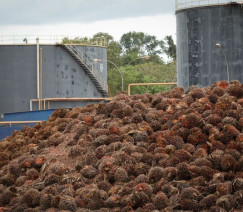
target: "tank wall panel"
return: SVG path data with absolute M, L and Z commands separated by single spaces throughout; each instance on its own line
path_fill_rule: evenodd
M 0 113 L 22 112 L 30 110 L 30 99 L 37 99 L 37 72 L 36 45 L 7 45 L 5 46 L 0 46 L 0 97 L 1 101 L 0 106 Z M 89 77 L 75 60 L 71 56 L 67 51 L 60 46 L 52 45 L 39 45 L 42 50 L 42 58 L 43 76 L 42 81 L 43 93 L 42 98 L 60 98 L 83 97 L 102 97 L 102 95 L 97 89 Z M 87 58 L 98 58 L 106 61 L 106 48 L 87 46 L 78 46 L 83 51 Z M 73 103 L 66 102 L 65 105 L 61 102 L 55 104 L 55 108 L 64 107 L 72 107 Z M 101 74 L 103 74 L 105 83 L 107 82 L 107 70 L 106 63 Z M 33 109 L 37 109 L 35 105 L 33 102 Z
M 220 80 L 227 80 L 227 66 L 222 52 L 216 48 L 216 43 L 220 43 L 227 57 L 229 64 L 230 80 L 238 80 L 243 82 L 243 8 L 228 6 L 219 6 L 215 7 L 208 7 L 188 9 L 177 13 L 176 17 L 177 21 L 177 60 L 178 84 L 186 88 L 193 84 L 201 87 L 209 85 Z
M 22 110 L 29 109 L 29 100 L 36 97 L 37 90 L 36 83 L 36 71 L 37 67 L 36 62 L 36 46 L 0 46 L 0 113 L 8 112 L 12 112 Z

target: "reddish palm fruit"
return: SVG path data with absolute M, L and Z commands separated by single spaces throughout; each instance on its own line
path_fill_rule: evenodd
M 148 183 L 149 179 L 145 174 L 141 174 L 139 175 L 135 178 L 135 182 L 138 184 L 143 183 Z
M 238 111 L 234 109 L 229 109 L 231 110 L 225 110 L 223 114 L 224 117 L 231 117 L 236 119 L 237 120 L 241 119 L 240 118 L 240 113 L 241 115 L 242 111 Z M 232 103 L 233 105 L 232 108 L 234 106 L 234 102 Z
M 155 95 L 152 100 L 151 105 L 154 107 L 156 107 L 156 105 L 162 102 L 162 97 L 158 96 Z
M 163 175 L 163 168 L 159 167 L 153 167 L 149 170 L 148 177 L 149 177 L 149 181 L 150 183 L 154 183 L 159 181 Z
M 235 165 L 236 165 L 236 162 L 233 156 L 229 154 L 224 154 L 221 159 L 221 167 L 223 171 L 226 171 L 233 170 Z
M 6 186 L 10 186 L 14 184 L 16 180 L 16 179 L 15 175 L 9 173 L 5 175 L 0 178 L 0 184 L 2 184 Z
M 111 184 L 109 182 L 105 181 L 101 181 L 97 183 L 97 187 L 101 190 L 107 191 L 106 192 L 110 190 L 111 186 Z
M 226 148 L 226 146 L 221 142 L 217 140 L 213 141 L 212 140 L 211 147 L 211 151 L 220 150 L 225 150 Z
M 33 164 L 33 158 L 25 158 L 24 160 L 20 162 L 21 169 L 22 168 L 31 168 Z
M 30 180 L 34 180 L 38 178 L 39 176 L 39 174 L 37 170 L 33 168 L 29 169 L 26 173 L 27 179 Z
M 68 168 L 65 166 L 66 165 L 60 162 L 57 162 L 53 164 L 50 166 L 50 169 L 53 174 L 60 175 L 60 176 L 64 174 L 68 171 Z
M 241 178 L 236 178 L 233 182 L 233 187 L 234 191 L 236 191 L 243 190 L 243 179 Z
M 219 88 L 226 89 L 229 85 L 230 84 L 226 81 L 220 81 L 216 83 L 216 86 L 221 87 Z
M 93 179 L 97 174 L 97 170 L 93 167 L 91 166 L 85 165 L 81 171 L 82 176 L 89 179 Z
M 213 165 L 214 170 L 215 169 L 218 169 L 218 171 L 221 167 L 221 159 L 224 153 L 222 150 L 217 150 L 213 151 L 210 155 L 210 159 Z
M 107 147 L 107 145 L 102 145 L 100 146 L 95 149 L 95 153 L 97 158 L 100 159 L 105 155 Z
M 241 157 L 236 163 L 234 169 L 234 171 L 238 171 L 239 172 L 243 170 L 243 157 Z
M 233 196 L 231 195 L 224 195 L 217 199 L 216 204 L 217 206 L 221 207 L 227 211 L 230 211 L 234 206 L 235 201 Z
M 179 179 L 183 180 L 187 180 L 191 179 L 191 176 L 188 165 L 186 165 L 188 164 L 184 162 L 179 164 L 178 164 L 176 168 L 177 168 L 177 175 Z
M 189 134 L 190 134 L 190 130 L 186 128 L 182 127 L 179 129 L 178 129 L 176 133 L 184 140 L 186 140 Z
M 192 159 L 192 155 L 190 153 L 183 149 L 179 149 L 181 150 L 177 150 L 174 154 L 174 156 L 178 158 L 180 162 L 184 162 L 189 161 Z
M 197 189 L 190 187 L 186 188 L 184 188 L 181 193 L 180 198 L 181 196 L 181 200 L 189 199 L 199 201 L 203 198 L 201 194 Z
M 26 176 L 20 176 L 16 181 L 15 183 L 16 187 L 19 187 L 23 185 L 27 179 Z
M 59 210 L 63 210 L 76 211 L 77 209 L 77 208 L 74 198 L 73 198 L 69 196 L 63 196 L 65 197 L 61 197 L 59 203 L 59 207 L 58 205 Z
M 232 193 L 232 184 L 229 180 L 228 182 L 220 183 L 216 186 L 216 192 L 218 196 L 222 196 L 227 195 Z
M 21 199 L 21 203 L 24 204 L 25 204 L 29 207 L 33 207 L 33 208 L 39 205 L 40 198 L 40 194 L 38 190 L 34 189 L 31 189 L 26 192 L 24 194 Z
M 119 166 L 123 165 L 124 164 L 130 164 L 133 160 L 134 162 L 134 160 L 136 156 L 134 154 L 136 153 L 133 153 L 129 156 L 126 152 L 120 151 L 118 151 L 117 154 L 116 153 L 113 157 L 114 163 L 115 164 Z
M 145 115 L 145 121 L 149 123 L 149 125 L 152 121 L 157 120 L 158 120 L 158 113 L 157 115 L 156 111 L 152 111 L 148 113 Z
M 236 137 L 239 135 L 239 131 L 232 125 L 230 124 L 226 124 L 224 127 L 223 131 L 228 134 L 230 134 L 230 136 L 235 138 Z
M 203 120 L 197 115 L 193 113 L 191 113 L 187 115 L 184 118 L 184 125 L 185 127 L 190 129 L 195 127 L 199 127 L 203 126 Z
M 155 120 L 151 122 L 150 125 L 153 131 L 155 132 L 161 129 L 161 126 L 159 121 L 157 120 Z
M 85 124 L 87 124 L 89 126 L 93 126 L 94 124 L 94 117 L 92 116 L 85 116 L 83 120 L 84 120 Z
M 132 116 L 132 112 L 133 114 L 132 109 L 129 105 L 126 105 L 122 110 L 123 115 L 126 116 Z
M 147 203 L 151 201 L 151 197 L 153 189 L 152 188 L 149 184 L 143 183 L 136 185 L 133 190 L 132 194 L 132 198 L 134 203 L 134 207 L 144 206 Z
M 212 90 L 212 94 L 214 94 L 220 97 L 224 95 L 225 93 L 225 89 L 224 89 L 220 87 L 216 87 Z
M 205 93 L 199 88 L 196 88 L 192 89 L 189 93 L 195 101 L 196 98 L 197 99 L 199 99 L 205 97 Z
M 207 116 L 205 120 L 207 123 L 215 126 L 222 121 L 221 117 L 217 114 L 212 114 L 208 116 L 208 118 Z
M 184 147 L 182 148 L 191 154 L 193 154 L 196 149 L 195 146 L 189 143 L 186 143 L 182 146 Z
M 9 164 L 9 172 L 17 177 L 19 177 L 22 173 L 21 166 L 20 168 L 19 164 Z
M 149 140 L 148 137 L 147 133 L 142 131 L 143 132 L 139 131 L 135 131 L 133 135 L 134 141 L 135 143 L 140 142 L 147 142 Z
M 210 167 L 206 166 L 202 166 L 200 167 L 201 171 L 201 176 L 206 177 L 204 178 L 208 180 L 212 179 L 213 175 L 215 174 L 215 170 L 214 170 Z
M 205 149 L 201 148 L 197 148 L 194 152 L 192 158 L 194 159 L 207 157 L 207 151 Z
M 51 203 L 53 199 L 53 196 L 50 194 L 43 194 L 40 198 L 40 207 L 42 210 L 46 210 L 52 206 Z
M 51 175 L 48 175 L 44 181 L 44 185 L 47 186 L 54 184 L 59 182 L 60 178 L 59 176 L 53 174 L 49 174 Z
M 168 199 L 166 195 L 162 192 L 157 193 L 152 199 L 154 207 L 157 209 L 161 210 L 167 207 L 168 205 Z
M 177 173 L 177 169 L 174 167 L 165 167 L 167 168 L 163 169 L 162 174 L 163 178 L 169 181 L 171 181 L 176 177 Z
M 201 171 L 202 173 L 201 166 L 200 167 L 192 165 L 191 164 L 188 168 L 190 172 L 190 177 L 193 178 L 200 176 L 201 176 Z
M 215 106 L 216 109 L 220 109 L 225 110 L 230 109 L 231 106 L 233 101 L 235 100 L 235 97 L 229 96 L 223 96 L 219 98 L 216 103 Z
M 55 195 L 57 196 L 54 196 L 51 202 L 52 207 L 57 208 L 58 208 L 59 203 L 61 198 L 59 195 Z
M 121 196 L 119 195 L 115 195 L 111 196 L 107 199 L 105 200 L 104 205 L 105 207 L 110 208 L 114 208 L 119 206 L 121 201 Z
M 231 117 L 226 117 L 222 120 L 222 124 L 225 125 L 231 125 L 235 127 L 237 127 L 237 120 L 235 118 Z
M 243 143 L 243 133 L 242 133 L 238 134 L 238 135 L 236 139 L 237 142 Z
M 191 210 L 195 211 L 199 210 L 199 203 L 197 201 L 190 199 L 183 199 L 185 200 L 181 200 L 180 203 L 180 208 L 183 210 L 187 210 L 185 211 Z
M 212 163 L 208 160 L 205 158 L 198 158 L 196 159 L 192 162 L 190 163 L 193 165 L 201 167 L 199 166 L 205 166 L 213 168 L 212 167 Z
M 141 184 L 137 184 L 134 188 L 134 191 L 139 192 L 143 192 L 148 196 L 150 197 L 151 196 L 153 192 L 152 188 L 149 184 L 145 183 L 139 183 Z
M 202 176 L 197 176 L 199 177 L 196 177 L 190 180 L 190 184 L 192 187 L 197 186 L 205 186 L 207 182 L 206 183 L 206 179 Z M 194 168 L 196 167 L 190 166 L 190 170 L 192 171 L 196 170 Z M 196 168 L 199 168 L 198 171 L 199 172 L 202 170 L 198 167 Z
M 171 145 L 174 145 L 177 149 L 181 149 L 185 143 L 184 142 L 182 138 L 183 137 L 177 136 L 172 136 L 167 138 L 165 139 L 167 139 L 167 143 Z
M 150 167 L 151 166 L 145 163 L 141 162 L 139 163 L 138 163 L 135 165 L 131 165 L 131 169 L 132 167 L 134 171 L 133 174 L 134 176 L 138 176 L 142 174 L 147 174 L 149 171 Z
M 187 142 L 192 144 L 195 145 L 207 143 L 205 142 L 208 140 L 208 136 L 206 136 L 206 135 L 202 133 L 201 129 L 197 127 L 195 127 L 190 130 L 190 134 L 187 138 Z
M 209 194 L 200 201 L 199 206 L 201 210 L 207 210 L 209 209 L 216 204 L 216 202 L 217 198 L 218 198 L 216 194 Z
M 119 135 L 120 132 L 119 127 L 117 123 L 114 122 L 112 123 L 108 126 L 108 129 L 111 134 L 115 134 Z
M 16 194 L 15 194 L 9 190 L 6 190 L 0 194 L 0 207 L 2 207 L 8 205 L 11 200 L 15 197 L 16 197 Z
M 243 207 L 242 209 L 243 203 L 243 190 L 240 190 L 236 192 L 235 193 L 234 195 L 235 205 L 238 207 L 236 208 L 242 211 Z
M 79 146 L 80 145 L 76 145 L 70 148 L 68 156 L 71 158 L 74 158 L 83 154 L 84 149 Z
M 219 97 L 215 94 L 210 94 L 208 97 L 209 101 L 213 104 L 215 104 L 218 100 Z
M 228 149 L 224 152 L 227 153 L 233 156 L 236 161 L 238 161 L 240 159 L 241 155 L 241 153 L 235 149 Z
M 226 92 L 227 91 L 231 96 L 234 96 L 238 98 L 242 98 L 243 96 L 243 89 L 241 84 L 230 84 L 227 88 Z

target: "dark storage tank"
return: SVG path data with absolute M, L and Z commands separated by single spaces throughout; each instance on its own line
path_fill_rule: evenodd
M 192 85 L 196 85 L 201 87 L 209 85 L 217 81 L 224 80 L 240 80 L 243 84 L 243 1 L 241 1 L 211 0 L 207 1 L 177 0 L 176 3 L 177 39 L 177 62 L 178 84 L 186 88 Z
M 39 109 L 36 101 L 32 102 L 30 100 L 39 98 L 43 99 L 48 98 L 98 98 L 107 97 L 107 52 L 106 47 L 102 46 L 88 45 L 72 45 L 50 44 L 14 44 L 10 45 L 2 44 L 0 47 L 0 114 L 5 113 L 19 112 Z M 68 101 L 53 101 L 51 108 L 68 107 L 74 107 L 81 104 L 80 102 Z M 99 59 L 99 62 L 94 62 L 94 59 Z M 36 74 L 39 73 L 39 80 Z M 37 50 L 39 47 L 40 51 Z M 40 52 L 38 57 L 38 52 Z

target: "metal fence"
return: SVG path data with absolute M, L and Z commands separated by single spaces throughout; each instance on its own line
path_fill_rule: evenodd
M 36 39 L 39 38 L 39 43 L 42 44 L 59 44 L 64 42 L 62 41 L 69 41 L 72 43 L 83 45 L 92 45 L 106 47 L 107 43 L 106 39 L 102 38 L 89 39 L 77 36 L 57 35 L 0 35 L 0 45 L 16 44 L 17 45 L 24 44 L 28 45 L 29 44 L 36 44 Z
M 227 4 L 234 3 L 243 4 L 243 0 L 233 0 L 235 1 L 229 0 L 176 0 L 176 11 L 182 10 L 184 9 L 197 7 L 208 6 L 222 5 Z

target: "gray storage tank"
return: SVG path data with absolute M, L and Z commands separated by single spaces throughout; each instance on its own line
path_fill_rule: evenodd
M 243 0 L 237 0 L 233 1 L 221 0 L 176 0 L 177 41 L 177 67 L 178 85 L 182 86 L 186 88 L 192 85 L 196 85 L 202 87 L 207 86 L 217 81 L 224 80 L 240 80 L 243 84 Z
M 26 111 L 38 109 L 38 101 L 31 102 L 32 99 L 58 98 L 65 99 L 62 101 L 51 102 L 51 108 L 68 107 L 74 107 L 81 104 L 80 102 L 68 101 L 68 98 L 98 98 L 107 97 L 107 50 L 105 45 L 73 45 L 51 44 L 27 44 L 0 44 L 0 114 Z M 94 62 L 94 59 L 98 59 L 98 62 Z M 30 108 L 33 102 L 33 108 Z

